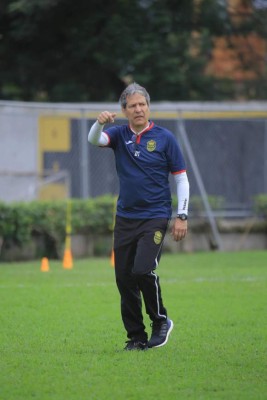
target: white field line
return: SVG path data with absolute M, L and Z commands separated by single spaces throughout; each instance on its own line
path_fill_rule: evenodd
M 160 281 L 168 284 L 174 284 L 179 283 L 177 284 L 191 283 L 189 282 L 196 283 L 203 283 L 210 282 L 221 283 L 242 282 L 262 282 L 267 281 L 267 277 L 265 276 L 252 276 L 234 277 L 235 276 L 227 278 L 228 277 L 198 277 L 191 279 L 190 279 L 169 278 L 161 279 L 162 280 Z
M 266 277 L 244 276 L 246 277 L 234 277 L 230 278 L 212 277 L 199 277 L 191 279 L 180 279 L 176 278 L 164 279 L 160 279 L 161 284 L 165 285 L 180 284 L 195 283 L 199 284 L 208 282 L 209 283 L 236 283 L 259 282 L 264 282 L 267 280 Z M 102 287 L 115 286 L 115 282 L 86 282 L 82 283 L 51 283 L 51 286 L 61 288 L 98 287 Z M 17 283 L 19 284 L 0 284 L 0 289 L 17 288 L 17 289 L 34 288 L 32 287 L 38 288 L 43 285 L 33 284 L 23 284 Z
M 85 282 L 84 284 L 66 283 L 61 283 L 51 284 L 51 287 L 66 288 L 73 288 L 78 287 L 76 288 L 85 287 L 103 287 L 114 286 L 114 283 L 110 282 L 105 282 L 95 283 Z M 33 284 L 0 284 L 0 289 L 13 288 L 19 288 L 23 289 L 32 288 L 39 288 L 43 285 Z

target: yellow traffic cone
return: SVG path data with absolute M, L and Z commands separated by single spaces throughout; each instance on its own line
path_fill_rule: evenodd
M 43 257 L 41 261 L 41 269 L 40 267 L 41 272 L 49 272 L 50 268 L 49 267 L 49 262 L 47 257 Z

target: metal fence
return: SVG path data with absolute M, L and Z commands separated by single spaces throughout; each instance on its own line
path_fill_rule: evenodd
M 116 123 L 121 124 L 126 122 L 119 110 L 118 104 L 109 103 L 97 104 L 46 104 L 6 102 L 0 102 L 0 200 L 7 201 L 21 200 L 26 201 L 36 198 L 54 199 L 67 197 L 84 198 L 118 193 L 118 180 L 116 174 L 112 149 L 101 149 L 91 145 L 87 141 L 88 132 L 100 111 L 105 109 L 118 111 L 118 118 Z M 220 199 L 220 207 L 230 215 L 246 215 L 252 211 L 254 196 L 267 192 L 267 103 L 258 103 L 252 102 L 243 104 L 227 103 L 160 103 L 151 105 L 151 118 L 154 122 L 171 130 L 181 145 L 185 156 L 190 184 L 191 198 L 203 197 L 203 189 L 209 198 Z M 174 181 L 170 175 L 171 189 L 175 193 Z

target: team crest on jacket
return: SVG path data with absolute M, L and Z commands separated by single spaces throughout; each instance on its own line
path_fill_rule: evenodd
M 147 143 L 147 150 L 150 152 L 154 151 L 156 148 L 156 141 L 152 140 L 149 140 Z
M 162 239 L 162 233 L 160 231 L 156 231 L 154 235 L 154 241 L 156 245 L 157 243 L 157 245 L 161 243 Z

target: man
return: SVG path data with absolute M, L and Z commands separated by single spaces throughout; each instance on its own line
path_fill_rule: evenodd
M 116 282 L 121 298 L 121 314 L 128 339 L 125 350 L 144 350 L 165 345 L 173 328 L 173 321 L 168 318 L 166 309 L 163 304 L 159 279 L 155 271 L 159 262 L 164 238 L 172 215 L 171 200 L 171 194 L 168 179 L 169 173 L 173 174 L 177 184 L 178 206 L 178 212 L 172 227 L 172 234 L 175 241 L 183 240 L 187 233 L 187 216 L 189 196 L 189 186 L 184 159 L 173 133 L 164 128 L 156 125 L 149 120 L 150 110 L 150 97 L 145 88 L 134 82 L 126 88 L 121 95 L 120 102 L 123 113 L 128 120 L 129 125 L 113 126 L 103 131 L 104 125 L 108 123 L 114 123 L 116 113 L 105 111 L 101 112 L 88 135 L 90 144 L 113 148 L 120 185 L 114 232 L 114 246 Z M 152 333 L 149 340 L 143 320 L 141 294 L 142 294 L 146 310 L 152 322 Z

